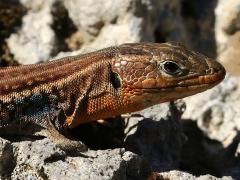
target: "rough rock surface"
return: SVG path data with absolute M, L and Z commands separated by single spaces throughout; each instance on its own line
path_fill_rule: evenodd
M 30 9 L 27 14 L 23 18 L 23 23 L 21 28 L 15 33 L 10 36 L 8 40 L 8 44 L 13 54 L 15 59 L 17 59 L 19 63 L 23 64 L 38 63 L 36 62 L 46 61 L 50 56 L 53 50 L 55 43 L 55 36 L 54 32 L 51 27 L 53 20 L 50 12 L 53 1 L 39 1 L 35 4 L 30 1 L 22 1 L 23 5 Z
M 216 17 L 216 27 L 215 25 L 216 40 L 218 44 L 218 56 L 221 62 L 225 65 L 227 69 L 231 74 L 240 75 L 240 64 L 239 55 L 240 37 L 240 0 L 231 0 L 229 1 L 219 0 L 218 5 L 215 11 Z
M 0 177 L 3 177 L 10 173 L 13 169 L 15 165 L 13 150 L 13 147 L 10 142 L 4 139 L 0 138 L 0 163 L 1 161 L 0 166 Z
M 0 51 L 0 64 L 1 66 L 12 65 L 16 64 L 10 52 L 10 50 L 8 46 L 7 47 L 6 38 L 7 38 L 14 32 L 17 27 L 21 26 L 22 18 L 22 17 L 26 12 L 27 11 L 25 7 L 18 2 L 10 2 L 5 0 L 0 2 L 0 10 L 1 8 L 0 15 L 0 46 L 1 44 Z
M 74 23 L 77 27 L 84 35 L 84 39 L 85 45 L 81 48 L 86 49 L 98 49 L 112 45 L 116 45 L 128 42 L 149 41 L 154 41 L 154 32 L 157 26 L 162 26 L 163 31 L 169 32 L 168 36 L 176 39 L 178 34 L 178 40 L 183 35 L 176 32 L 182 32 L 183 29 L 179 15 L 179 2 L 175 0 L 170 3 L 166 1 L 143 1 L 139 0 L 135 1 L 129 0 L 124 1 L 118 0 L 117 1 L 105 0 L 96 1 L 92 0 L 87 1 L 81 0 L 65 0 L 64 2 L 69 12 L 69 16 L 72 18 Z
M 183 116 L 183 119 L 190 119 L 196 122 L 201 131 L 206 138 L 202 138 L 201 141 L 202 145 L 199 145 L 206 153 L 202 155 L 208 159 L 209 164 L 215 168 L 215 173 L 223 175 L 225 174 L 229 175 L 230 173 L 236 179 L 240 178 L 239 160 L 240 158 L 238 150 L 240 139 L 239 129 L 240 127 L 240 113 L 239 109 L 240 91 L 240 77 L 228 75 L 223 83 L 209 91 L 192 97 L 186 98 L 187 109 Z M 219 0 L 215 12 L 216 17 L 215 32 L 216 36 L 218 57 L 225 66 L 228 72 L 235 75 L 239 75 L 240 69 L 239 53 L 240 43 L 239 33 L 240 1 L 229 1 Z M 197 155 L 196 157 L 195 156 L 197 162 Z
M 179 164 L 181 152 L 181 149 L 185 141 L 185 136 L 183 133 L 180 122 L 182 113 L 181 110 L 185 105 L 179 102 L 178 106 L 165 104 L 155 106 L 145 110 L 141 111 L 136 114 L 139 117 L 132 117 L 128 119 L 128 125 L 125 130 L 126 133 L 125 148 L 130 151 L 140 155 L 147 159 L 149 163 L 152 170 L 161 171 L 165 171 L 173 168 L 177 168 Z
M 238 105 L 240 98 L 240 93 L 238 88 L 239 84 L 239 78 L 234 77 L 230 76 L 227 76 L 223 83 L 212 89 L 208 91 L 203 94 L 201 94 L 191 97 L 186 98 L 186 103 L 192 105 L 188 107 L 183 118 L 189 118 L 193 119 L 198 120 L 197 122 L 199 126 L 210 138 L 223 142 L 226 147 L 231 143 L 230 139 L 234 137 L 240 129 L 240 113 L 238 110 Z M 201 107 L 201 109 L 197 109 L 196 107 Z
M 146 176 L 148 173 L 144 161 L 137 155 L 131 152 L 121 149 L 107 150 L 89 151 L 81 157 L 74 157 L 66 156 L 65 152 L 59 149 L 51 142 L 47 139 L 32 141 L 28 141 L 16 142 L 11 145 L 8 141 L 1 139 L 0 149 L 2 154 L 0 156 L 1 161 L 0 172 L 1 176 L 5 178 L 18 179 L 84 179 L 99 179 L 101 176 L 101 179 L 134 179 Z M 143 172 L 147 173 L 144 176 Z
M 152 175 L 150 179 L 157 179 L 158 176 L 160 180 L 161 179 L 168 179 L 173 180 L 177 179 L 188 180 L 210 180 L 208 179 L 215 180 L 221 180 L 219 179 L 226 180 L 233 180 L 233 178 L 229 177 L 216 178 L 216 177 L 209 175 L 205 175 L 197 177 L 185 172 L 177 171 L 169 171 L 171 172 L 154 173 Z
M 46 139 L 28 140 L 23 141 L 17 140 L 11 142 L 0 138 L 0 175 L 2 179 L 60 179 L 104 179 L 146 179 L 152 171 L 165 173 L 153 173 L 151 179 L 218 179 L 213 176 L 223 179 L 240 179 L 240 137 L 239 133 L 240 127 L 239 93 L 240 79 L 229 75 L 221 85 L 205 93 L 185 99 L 187 110 L 181 102 L 177 107 L 166 104 L 156 106 L 137 113 L 132 117 L 123 119 L 110 122 L 111 127 L 103 127 L 99 125 L 84 125 L 77 129 L 77 137 L 89 146 L 90 150 L 83 156 L 72 157 L 59 149 L 53 143 Z M 22 4 L 19 11 L 16 11 L 16 20 L 24 14 L 21 20 L 22 24 L 11 24 L 11 32 L 8 28 L 9 35 L 4 36 L 1 44 L 6 41 L 9 49 L 7 54 L 22 64 L 35 63 L 48 60 L 53 56 L 71 55 L 91 51 L 112 45 L 116 45 L 127 42 L 149 41 L 162 42 L 172 40 L 181 41 L 191 48 L 212 56 L 217 56 L 233 74 L 239 74 L 239 51 L 240 43 L 239 28 L 240 0 L 195 1 L 185 0 L 180 1 L 129 0 L 123 1 L 101 0 L 97 1 L 93 0 L 40 0 L 36 1 L 28 0 L 11 0 Z M 214 28 L 214 19 L 216 19 L 215 32 Z M 193 174 L 183 173 L 187 171 Z M 180 171 L 169 171 L 178 169 Z

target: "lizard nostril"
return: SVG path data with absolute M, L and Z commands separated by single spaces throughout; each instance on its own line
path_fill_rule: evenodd
M 216 74 L 214 73 L 224 72 L 225 70 L 223 66 L 215 60 L 209 59 L 207 59 L 206 62 L 209 68 L 209 70 L 208 70 L 210 74 Z

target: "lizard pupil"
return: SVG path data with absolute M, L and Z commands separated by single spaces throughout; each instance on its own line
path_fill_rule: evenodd
M 111 72 L 110 76 L 110 80 L 114 88 L 117 89 L 121 87 L 121 79 L 118 73 L 114 72 Z
M 167 74 L 174 75 L 178 74 L 181 70 L 179 66 L 179 65 L 172 61 L 166 61 L 162 66 L 163 71 L 167 73 Z

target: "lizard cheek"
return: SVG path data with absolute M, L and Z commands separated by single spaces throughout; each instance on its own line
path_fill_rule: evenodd
M 152 78 L 148 79 L 146 79 L 142 81 L 142 87 L 145 88 L 156 88 L 156 80 Z

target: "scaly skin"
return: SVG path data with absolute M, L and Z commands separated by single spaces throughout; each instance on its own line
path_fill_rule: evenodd
M 150 43 L 137 43 L 135 44 L 125 44 L 82 55 L 71 57 L 66 57 L 59 60 L 42 64 L 3 68 L 0 71 L 0 127 L 18 126 L 30 123 L 36 124 L 47 129 L 52 126 L 58 130 L 75 128 L 80 124 L 111 117 L 140 110 L 162 102 L 171 101 L 198 93 L 211 88 L 223 80 L 225 76 L 225 70 L 222 65 L 216 61 L 189 50 L 181 44 L 175 43 L 164 43 L 160 44 Z
M 195 52 L 186 49 L 183 45 L 176 43 L 157 44 L 151 43 L 142 43 L 138 44 L 126 44 L 115 48 L 111 50 L 114 55 L 109 62 L 105 62 L 106 66 L 110 63 L 109 68 L 106 73 L 113 72 L 117 84 L 115 88 L 113 82 L 109 81 L 106 91 L 102 92 L 101 89 L 94 92 L 96 98 L 89 98 L 88 101 L 87 108 L 78 109 L 80 113 L 76 113 L 76 116 L 68 118 L 67 125 L 72 128 L 82 123 L 114 116 L 127 113 L 138 111 L 159 103 L 175 100 L 201 92 L 211 88 L 223 80 L 225 76 L 225 70 L 221 64 L 214 60 Z M 178 65 L 180 69 L 178 73 L 174 74 L 170 74 L 164 71 L 164 65 L 167 61 L 174 62 Z M 105 79 L 109 79 L 107 74 Z M 107 82 L 107 80 L 103 80 L 103 82 Z

